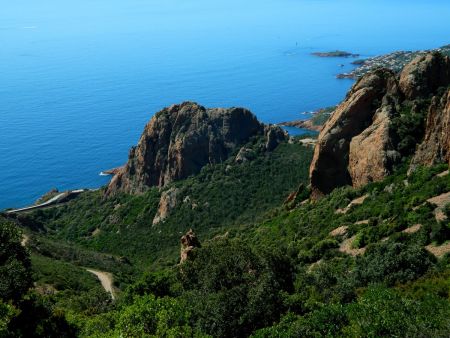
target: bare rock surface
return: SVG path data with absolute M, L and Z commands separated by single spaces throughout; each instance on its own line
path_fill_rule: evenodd
M 394 167 L 401 162 L 403 156 L 407 156 L 400 145 L 403 140 L 397 133 L 398 117 L 404 115 L 403 109 L 426 111 L 427 121 L 420 135 L 415 135 L 417 144 L 415 153 L 412 144 L 413 158 L 411 165 L 411 170 L 420 165 L 431 165 L 443 162 L 450 163 L 450 89 L 444 89 L 450 85 L 450 58 L 439 53 L 430 53 L 419 56 L 405 67 L 399 76 L 386 69 L 378 69 L 361 77 L 352 88 L 345 99 L 337 108 L 328 120 L 319 135 L 310 169 L 312 198 L 318 198 L 338 187 L 347 185 L 358 187 L 374 181 L 379 181 L 392 173 Z M 397 128 L 394 122 L 397 117 Z
M 344 226 L 346 225 L 342 226 L 341 226 L 335 229 L 330 232 L 330 236 L 335 237 L 342 236 L 346 235 L 348 230 L 348 226 Z
M 192 229 L 190 229 L 185 235 L 181 237 L 181 246 L 180 259 L 180 263 L 182 263 L 187 260 L 188 260 L 191 255 L 193 250 L 196 248 L 201 247 L 200 243 L 196 235 Z
M 344 208 L 338 209 L 336 211 L 337 214 L 345 214 L 354 206 L 363 204 L 368 195 L 364 195 L 353 200 Z
M 393 165 L 399 161 L 400 155 L 394 148 L 390 134 L 390 118 L 393 107 L 389 106 L 384 106 L 381 110 L 376 112 L 372 124 L 360 134 L 354 137 L 350 142 L 349 157 L 349 163 L 348 168 L 352 181 L 353 187 L 361 187 L 373 181 L 379 181 L 391 173 Z
M 155 114 L 146 126 L 137 146 L 131 148 L 128 160 L 125 166 L 117 171 L 109 184 L 106 195 L 112 195 L 118 192 L 135 193 L 142 193 L 152 186 L 163 187 L 173 181 L 186 178 L 199 172 L 204 165 L 219 163 L 229 158 L 231 154 L 249 141 L 251 137 L 256 136 L 266 137 L 266 150 L 271 151 L 282 141 L 287 140 L 287 135 L 280 127 L 262 125 L 249 110 L 242 108 L 217 108 L 209 109 L 192 102 L 185 102 L 178 105 L 173 105 Z
M 445 254 L 450 253 L 450 240 L 449 242 L 439 245 L 431 244 L 425 247 L 425 249 L 429 251 L 430 253 L 439 258 L 443 257 Z
M 425 136 L 423 142 L 419 146 L 412 160 L 410 171 L 415 169 L 419 165 L 425 165 L 430 166 L 442 162 L 446 162 L 450 164 L 450 90 L 447 90 L 442 97 L 434 97 L 430 106 L 427 118 Z
M 401 73 L 399 83 L 402 91 L 405 95 L 407 99 L 413 100 L 421 96 L 426 96 L 434 93 L 439 87 L 446 86 L 450 83 L 450 57 L 435 52 L 419 56 L 406 66 Z
M 337 187 L 352 184 L 351 170 L 349 170 L 349 160 L 350 144 L 353 138 L 359 135 L 365 130 L 371 126 L 378 107 L 373 102 L 382 102 L 384 98 L 388 96 L 392 97 L 391 102 L 399 94 L 397 80 L 392 72 L 385 70 L 378 70 L 362 78 L 356 83 L 348 94 L 344 102 L 340 104 L 327 122 L 319 135 L 310 169 L 312 192 L 314 198 L 330 192 Z M 353 154 L 360 151 L 355 140 L 353 147 Z M 360 172 L 364 167 L 360 165 L 356 172 Z M 353 157 L 359 163 L 362 159 Z M 380 122 L 382 128 L 384 124 Z
M 173 187 L 168 190 L 162 193 L 160 199 L 157 212 L 152 222 L 153 226 L 165 220 L 173 209 L 177 206 L 179 194 L 179 189 Z
M 422 224 L 416 224 L 412 226 L 407 228 L 402 231 L 404 233 L 412 234 L 417 232 L 422 228 Z
M 363 255 L 366 250 L 365 246 L 364 248 L 355 248 L 354 249 L 353 244 L 356 238 L 356 234 L 355 236 L 345 239 L 341 244 L 339 248 L 339 251 L 347 254 L 353 256 Z

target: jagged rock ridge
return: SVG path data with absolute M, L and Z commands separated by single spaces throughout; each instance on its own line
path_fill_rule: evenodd
M 249 110 L 242 108 L 235 108 L 225 109 L 221 108 L 207 109 L 193 102 L 185 102 L 178 105 L 173 105 L 157 113 L 146 126 L 137 146 L 130 149 L 129 158 L 127 164 L 117 172 L 109 184 L 106 195 L 116 194 L 116 192 L 141 193 L 153 186 L 163 187 L 172 181 L 182 179 L 199 172 L 204 165 L 225 161 L 234 151 L 249 141 L 251 137 L 259 135 L 266 137 L 266 150 L 272 150 L 282 140 L 287 136 L 279 127 L 265 125 L 259 122 Z
M 328 193 L 337 187 L 347 185 L 358 187 L 373 181 L 381 180 L 392 172 L 393 166 L 401 161 L 403 155 L 399 145 L 401 141 L 392 126 L 392 121 L 400 115 L 406 105 L 412 110 L 422 109 L 423 104 L 432 96 L 431 104 L 426 108 L 428 112 L 424 140 L 418 149 L 412 162 L 414 166 L 422 164 L 427 165 L 437 162 L 449 160 L 449 124 L 448 91 L 443 94 L 441 89 L 450 85 L 450 58 L 437 53 L 418 57 L 405 67 L 399 77 L 389 70 L 379 69 L 362 77 L 352 88 L 345 99 L 338 107 L 325 125 L 319 136 L 310 170 L 312 193 L 313 199 Z M 416 135 L 417 143 L 421 142 L 421 135 Z

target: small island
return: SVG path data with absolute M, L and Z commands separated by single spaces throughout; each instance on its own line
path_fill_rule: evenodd
M 355 54 L 344 51 L 336 50 L 337 51 L 323 52 L 316 52 L 312 53 L 312 55 L 320 57 L 346 57 L 344 58 L 353 57 L 359 57 L 359 54 Z

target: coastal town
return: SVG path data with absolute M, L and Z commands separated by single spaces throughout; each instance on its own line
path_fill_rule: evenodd
M 392 70 L 397 73 L 403 69 L 405 65 L 412 61 L 416 57 L 420 55 L 424 55 L 430 52 L 439 52 L 443 54 L 450 55 L 450 44 L 433 50 L 409 51 L 398 51 L 383 55 L 353 61 L 352 64 L 357 66 L 355 69 L 347 73 L 341 73 L 337 75 L 337 79 L 357 79 L 363 76 L 367 73 L 377 68 L 387 68 Z

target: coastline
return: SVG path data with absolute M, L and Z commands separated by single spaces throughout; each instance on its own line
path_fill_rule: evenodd
M 322 108 L 314 111 L 309 119 L 299 119 L 278 123 L 279 126 L 290 127 L 301 128 L 316 132 L 320 132 L 326 122 L 332 114 L 336 108 L 336 106 L 332 106 L 330 107 Z
M 432 52 L 439 52 L 450 56 L 450 45 L 446 45 L 435 49 L 414 51 L 397 51 L 390 53 L 353 61 L 352 64 L 358 67 L 347 73 L 340 73 L 335 77 L 339 79 L 351 79 L 355 80 L 378 68 L 387 68 L 397 73 L 401 71 L 405 65 L 412 61 L 415 57 Z
M 317 132 L 321 131 L 323 127 L 322 125 L 314 125 L 310 118 L 307 120 L 297 120 L 282 122 L 277 125 L 279 126 L 288 127 L 292 127 L 305 129 Z
M 102 171 L 98 174 L 101 176 L 113 176 L 115 175 L 124 168 L 124 164 L 123 166 L 117 167 Z

